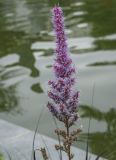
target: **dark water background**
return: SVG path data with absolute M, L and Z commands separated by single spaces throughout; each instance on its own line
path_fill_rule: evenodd
M 42 111 L 42 114 L 39 126 L 39 132 L 48 136 L 56 138 L 53 131 L 55 126 L 51 117 L 46 107 L 47 101 L 47 82 L 53 75 L 51 68 L 53 61 L 53 55 L 55 44 L 51 24 L 51 16 L 50 9 L 58 2 L 51 0 L 52 1 L 44 0 L 0 0 L 0 118 L 27 128 L 34 130 L 39 116 Z M 80 113 L 84 118 L 78 123 L 83 125 L 83 133 L 86 138 L 89 116 L 91 119 L 91 128 L 90 141 L 89 143 L 91 151 L 98 154 L 104 152 L 103 156 L 109 159 L 114 160 L 116 159 L 116 150 L 115 152 L 116 144 L 116 0 L 63 0 L 59 3 L 63 8 L 65 18 L 66 30 L 67 36 L 72 58 L 77 71 L 77 82 L 76 87 L 80 92 L 80 104 L 85 106 L 80 107 Z M 78 146 L 85 149 L 87 143 L 78 142 Z M 83 142 L 85 138 L 82 138 Z

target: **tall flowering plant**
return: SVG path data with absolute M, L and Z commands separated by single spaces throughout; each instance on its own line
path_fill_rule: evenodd
M 53 18 L 52 19 L 53 26 L 56 38 L 55 62 L 53 66 L 54 74 L 55 75 L 54 79 L 49 81 L 48 83 L 50 86 L 50 90 L 48 91 L 48 95 L 51 100 L 48 102 L 47 106 L 52 115 L 54 116 L 60 121 L 64 123 L 66 129 L 65 130 L 57 129 L 56 128 L 55 133 L 63 139 L 63 144 L 61 145 L 57 145 L 55 146 L 57 150 L 61 150 L 67 153 L 68 159 L 70 160 L 73 158 L 73 154 L 71 154 L 71 146 L 73 142 L 77 140 L 77 136 L 80 131 L 79 129 L 78 129 L 74 131 L 70 131 L 70 127 L 76 122 L 79 117 L 77 110 L 78 104 L 78 102 L 79 92 L 74 90 L 75 78 L 75 69 L 72 64 L 72 61 L 70 57 L 68 47 L 67 45 L 65 31 L 63 14 L 62 10 L 59 6 L 55 6 L 52 10 L 52 14 Z

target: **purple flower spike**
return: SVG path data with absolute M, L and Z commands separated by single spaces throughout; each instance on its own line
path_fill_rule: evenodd
M 55 62 L 53 66 L 53 68 L 55 75 L 55 80 L 51 80 L 47 83 L 49 84 L 51 88 L 49 92 L 48 90 L 48 95 L 51 100 L 51 102 L 48 102 L 48 106 L 49 110 L 52 114 L 54 116 L 61 121 L 64 122 L 66 117 L 68 118 L 68 121 L 70 126 L 74 124 L 74 123 L 78 118 L 79 117 L 77 111 L 79 93 L 77 91 L 73 91 L 73 86 L 75 82 L 75 76 L 74 78 L 75 69 L 72 65 L 72 61 L 69 55 L 68 47 L 66 42 L 66 38 L 64 26 L 64 22 L 62 9 L 58 6 L 55 6 L 52 11 L 53 18 L 52 20 L 56 38 L 56 49 L 55 51 L 56 55 Z

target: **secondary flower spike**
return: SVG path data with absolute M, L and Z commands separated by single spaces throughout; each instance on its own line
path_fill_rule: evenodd
M 67 45 L 65 32 L 64 25 L 64 21 L 62 9 L 58 6 L 55 6 L 52 10 L 52 21 L 56 39 L 55 62 L 53 66 L 55 77 L 54 79 L 49 81 L 48 83 L 50 86 L 50 90 L 48 91 L 48 95 L 52 101 L 48 102 L 48 107 L 53 116 L 54 116 L 59 120 L 63 122 L 65 122 L 66 118 L 68 119 L 68 123 L 71 127 L 78 118 L 78 115 L 77 110 L 79 93 L 78 91 L 74 91 L 73 87 L 75 82 L 75 76 L 74 78 L 75 73 L 75 69 L 72 65 L 72 61 L 70 57 L 68 47 Z

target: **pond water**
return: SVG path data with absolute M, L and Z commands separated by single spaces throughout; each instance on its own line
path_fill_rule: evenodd
M 0 3 L 0 118 L 1 118 L 27 128 L 34 130 L 39 116 L 41 115 L 41 119 L 39 125 L 39 132 L 46 135 L 56 138 L 53 131 L 55 127 L 54 123 L 46 107 L 47 101 L 47 82 L 53 75 L 51 66 L 54 59 L 53 55 L 55 46 L 54 39 L 54 34 L 52 30 L 50 9 L 59 1 L 37 0 L 1 0 Z M 83 118 L 79 124 L 83 123 L 83 133 L 86 133 L 88 128 L 88 118 L 92 116 L 91 125 L 91 138 L 95 140 L 90 142 L 90 147 L 91 151 L 98 154 L 102 151 L 99 146 L 102 140 L 102 148 L 106 145 L 110 147 L 103 150 L 111 152 L 103 155 L 109 159 L 116 159 L 116 152 L 114 151 L 116 147 L 116 124 L 115 126 L 116 118 L 116 0 L 111 0 L 68 0 L 59 2 L 62 7 L 64 12 L 67 37 L 72 59 L 77 71 L 77 82 L 76 87 L 80 92 L 80 105 L 88 105 L 88 109 L 80 108 L 81 112 L 84 114 L 85 118 Z M 86 144 L 79 142 L 78 147 L 85 148 Z M 89 107 L 93 104 L 93 108 Z

